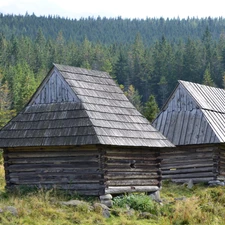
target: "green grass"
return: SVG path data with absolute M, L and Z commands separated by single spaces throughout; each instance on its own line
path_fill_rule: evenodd
M 90 206 L 95 202 L 99 202 L 98 198 L 86 198 L 67 192 L 61 192 L 54 189 L 48 190 L 38 189 L 40 190 L 32 190 L 24 187 L 10 192 L 4 189 L 5 184 L 4 177 L 4 170 L 2 165 L 0 165 L 0 208 L 4 211 L 0 213 L 0 224 L 7 225 L 52 225 L 70 225 L 74 224 L 89 225 L 93 224 L 100 225 L 147 225 L 152 224 L 159 225 L 184 225 L 188 224 L 193 225 L 201 224 L 208 225 L 221 225 L 225 224 L 224 220 L 225 216 L 225 187 L 208 187 L 202 184 L 194 185 L 193 189 L 188 189 L 186 185 L 178 185 L 167 181 L 163 183 L 163 188 L 161 192 L 162 204 L 157 203 L 153 201 L 145 194 L 130 194 L 114 197 L 114 205 L 112 209 L 110 218 L 104 218 L 100 209 L 91 209 L 85 205 L 77 208 L 60 204 L 61 201 L 66 201 L 72 199 L 77 199 L 86 201 Z M 8 205 L 17 208 L 17 215 L 13 216 L 10 212 L 4 210 Z M 144 211 L 146 214 L 142 215 Z

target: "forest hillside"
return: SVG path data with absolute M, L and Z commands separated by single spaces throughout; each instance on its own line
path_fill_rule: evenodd
M 34 15 L 6 15 L 0 14 L 0 126 L 2 126 L 26 104 L 42 80 L 51 68 L 53 63 L 63 64 L 108 72 L 121 87 L 132 103 L 151 121 L 176 85 L 178 79 L 201 83 L 222 88 L 224 87 L 225 67 L 225 18 L 197 18 L 177 19 L 152 18 L 140 19 L 104 18 L 87 18 L 75 19 L 61 18 L 57 16 L 38 17 Z

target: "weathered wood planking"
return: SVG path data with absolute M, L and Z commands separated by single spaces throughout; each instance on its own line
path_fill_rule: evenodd
M 204 182 L 212 180 L 217 178 L 219 171 L 218 167 L 220 162 L 220 157 L 218 147 L 214 146 L 201 146 L 203 147 L 192 145 L 194 146 L 177 147 L 176 149 L 169 151 L 165 149 L 161 150 L 161 154 L 160 156 L 162 160 L 161 164 L 162 174 L 162 179 L 169 179 L 175 182 L 186 182 L 190 180 L 190 179 L 194 182 Z
M 130 192 L 131 192 L 131 187 L 140 186 L 142 185 L 150 187 L 155 186 L 161 187 L 161 173 L 159 169 L 160 165 L 160 161 L 159 155 L 160 155 L 158 151 L 153 149 L 152 150 L 140 149 L 121 149 L 119 150 L 111 148 L 106 150 L 106 153 L 104 157 L 104 172 L 105 176 L 104 176 L 106 188 L 114 187 L 113 191 L 117 187 L 124 186 L 128 188 L 124 188 Z
M 35 104 L 57 103 L 64 102 L 79 102 L 79 100 L 72 90 L 65 81 L 62 76 L 61 76 L 55 72 L 54 71 L 48 80 L 47 82 L 46 80 L 45 86 L 41 87 L 40 88 L 36 93 L 30 104 L 30 105 Z
M 220 145 L 220 149 L 218 153 L 220 159 L 219 162 L 218 166 L 219 176 L 220 179 L 225 180 L 225 147 L 224 145 Z
M 82 194 L 95 195 L 98 189 L 98 194 L 104 194 L 104 175 L 100 165 L 101 165 L 100 160 L 101 156 L 100 152 L 96 149 L 89 150 L 88 148 L 84 147 L 69 149 L 63 148 L 60 150 L 59 146 L 55 151 L 54 148 L 43 148 L 40 152 L 40 149 L 36 151 L 32 148 L 26 149 L 9 149 L 4 151 L 6 178 L 7 187 L 14 187 L 18 185 L 23 185 L 47 187 L 55 187 L 63 190 L 64 188 L 75 191 Z
M 198 94 L 197 90 L 194 89 L 195 84 L 186 84 L 182 81 L 179 81 L 179 84 L 167 102 L 158 116 L 153 123 L 154 126 L 174 144 L 177 145 L 201 144 L 214 143 L 219 143 L 218 135 L 222 140 L 224 132 L 223 127 L 224 114 L 209 111 L 209 110 L 199 107 L 202 103 L 207 106 L 209 106 L 205 98 L 202 93 Z M 203 88 L 198 88 L 199 93 L 200 92 L 208 87 Z M 190 92 L 192 92 L 196 95 L 194 99 Z M 212 102 L 209 104 L 212 105 Z

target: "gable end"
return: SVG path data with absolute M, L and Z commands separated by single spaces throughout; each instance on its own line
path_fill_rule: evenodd
M 62 76 L 57 70 L 53 69 L 40 86 L 39 88 L 28 105 L 45 104 L 55 103 L 68 102 L 80 102 L 80 101 L 74 92 L 69 85 Z

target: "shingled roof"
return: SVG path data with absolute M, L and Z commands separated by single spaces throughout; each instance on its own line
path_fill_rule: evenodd
M 120 146 L 172 147 L 173 146 L 163 135 L 150 125 L 150 124 L 135 108 L 128 100 L 121 90 L 115 83 L 108 73 L 55 64 L 25 108 L 2 129 L 0 133 L 0 147 L 39 146 L 59 146 L 82 145 L 91 145 L 96 144 Z
M 176 88 L 162 109 L 157 118 L 153 121 L 153 126 L 163 133 L 173 144 L 178 145 L 198 144 L 219 143 L 225 143 L 225 90 L 223 89 L 212 87 L 195 83 L 180 80 Z

